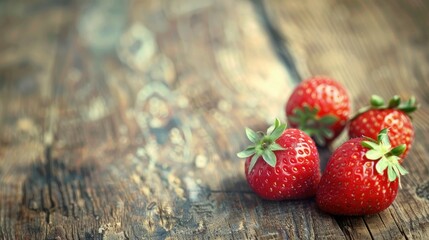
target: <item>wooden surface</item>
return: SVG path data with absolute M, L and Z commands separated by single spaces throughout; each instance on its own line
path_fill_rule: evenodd
M 424 0 L 361 1 L 204 0 L 90 1 L 0 1 L 0 239 L 297 239 L 429 239 L 429 129 L 427 124 L 429 95 L 429 2 Z M 333 217 L 319 211 L 313 200 L 273 202 L 260 200 L 250 189 L 244 178 L 243 162 L 234 155 L 247 144 L 243 129 L 244 125 L 262 130 L 277 116 L 284 120 L 284 103 L 293 88 L 301 79 L 313 75 L 327 75 L 335 78 L 349 89 L 355 110 L 364 104 L 373 92 L 388 98 L 396 93 L 404 97 L 415 95 L 422 106 L 414 116 L 416 140 L 404 166 L 412 173 L 403 178 L 403 187 L 391 207 L 377 215 L 361 217 Z M 345 140 L 345 134 L 333 146 Z M 325 151 L 322 161 L 330 154 Z

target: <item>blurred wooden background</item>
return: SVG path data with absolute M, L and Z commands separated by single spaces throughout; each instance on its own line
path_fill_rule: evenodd
M 156 0 L 132 1 L 2 0 L 0 8 L 0 239 L 316 239 L 429 239 L 429 130 L 427 122 L 429 118 L 429 0 L 358 1 L 326 0 L 322 1 L 242 0 Z M 371 94 L 376 93 L 386 98 L 398 93 L 405 98 L 415 94 L 422 107 L 414 116 L 416 139 L 412 150 L 404 164 L 411 174 L 403 178 L 403 187 L 393 205 L 378 215 L 361 217 L 333 217 L 318 211 L 313 200 L 274 202 L 263 201 L 253 194 L 244 179 L 243 161 L 234 155 L 247 144 L 243 128 L 264 129 L 277 116 L 284 120 L 284 104 L 293 87 L 302 79 L 314 75 L 327 75 L 335 78 L 349 89 L 355 110 L 364 105 Z M 335 146 L 345 139 L 344 134 Z

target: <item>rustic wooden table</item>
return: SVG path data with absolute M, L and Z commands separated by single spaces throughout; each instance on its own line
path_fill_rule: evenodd
M 362 1 L 201 0 L 91 1 L 7 0 L 0 3 L 0 239 L 334 239 L 429 239 L 429 130 L 427 122 L 429 118 L 429 2 L 425 0 Z M 416 139 L 412 150 L 404 164 L 411 174 L 403 178 L 403 187 L 393 205 L 378 215 L 359 217 L 334 217 L 318 211 L 314 200 L 273 202 L 263 201 L 252 193 L 244 178 L 243 161 L 234 155 L 247 144 L 243 130 L 245 126 L 263 130 L 277 116 L 284 120 L 284 104 L 293 87 L 302 79 L 313 75 L 327 75 L 335 78 L 349 89 L 355 110 L 366 103 L 372 92 L 387 98 L 397 93 L 406 98 L 415 94 L 422 108 L 414 114 Z M 344 134 L 333 147 L 346 139 Z M 322 154 L 325 160 L 329 153 Z

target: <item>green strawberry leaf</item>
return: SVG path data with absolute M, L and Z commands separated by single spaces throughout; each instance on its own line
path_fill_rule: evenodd
M 262 156 L 266 163 L 270 165 L 271 167 L 275 167 L 276 165 L 276 158 L 275 154 L 270 150 L 268 149 L 263 152 Z
M 249 147 L 242 151 L 238 153 L 237 152 L 237 157 L 242 158 L 246 158 L 256 153 L 255 147 L 251 146 L 252 147 Z
M 397 176 L 391 165 L 389 165 L 388 168 L 388 178 L 390 182 L 393 182 L 397 177 Z
M 377 162 L 375 168 L 376 166 L 376 170 L 379 174 L 383 174 L 385 169 L 387 168 L 389 163 L 387 159 L 384 157 L 379 161 Z
M 266 135 L 270 135 L 275 128 L 275 126 L 273 125 L 269 127 L 266 132 Z
M 322 117 L 318 121 L 324 125 L 330 126 L 337 122 L 338 120 L 338 118 L 336 116 L 332 115 L 326 115 Z
M 372 95 L 370 101 L 371 106 L 375 107 L 379 107 L 384 105 L 385 103 L 383 98 L 377 95 Z
M 274 128 L 278 128 L 281 124 L 280 120 L 277 118 L 276 117 L 274 124 Z
M 279 126 L 275 127 L 271 134 L 269 136 L 272 141 L 274 141 L 278 139 L 282 134 L 285 130 L 286 128 L 286 124 L 279 124 Z
M 392 165 L 392 169 L 393 169 L 395 173 L 398 178 L 399 180 L 400 178 L 400 173 L 398 168 L 396 167 L 398 166 Z
M 383 129 L 379 132 L 378 137 L 378 142 L 382 144 L 382 145 L 389 146 L 390 146 L 390 141 L 387 133 L 388 131 L 388 129 L 386 128 L 384 129 Z
M 298 124 L 300 123 L 300 118 L 294 115 L 290 116 L 289 115 L 288 119 L 290 122 Z
M 256 132 L 249 128 L 245 128 L 245 131 L 248 138 L 252 143 L 255 143 L 259 141 L 260 137 Z
M 405 175 L 409 173 L 406 169 L 405 169 L 399 164 L 398 163 L 397 167 L 400 173 L 400 175 Z
M 365 155 L 366 157 L 367 158 L 371 160 L 376 160 L 380 159 L 383 155 L 384 156 L 382 152 L 372 149 L 368 151 L 367 151 Z
M 294 115 L 297 116 L 301 116 L 305 115 L 302 109 L 298 108 L 295 108 L 293 111 Z
M 395 95 L 389 102 L 388 108 L 397 108 L 400 104 L 401 100 L 399 96 L 397 95 Z
M 367 148 L 370 149 L 378 150 L 380 148 L 378 144 L 374 142 L 370 141 L 362 141 L 361 144 L 362 146 Z
M 408 114 L 413 112 L 417 110 L 418 107 L 416 106 L 406 106 L 408 107 L 403 107 L 399 108 L 400 110 Z
M 257 154 L 255 154 L 251 159 L 248 170 L 248 173 L 252 172 L 251 171 L 254 167 L 257 161 L 261 155 Z
M 399 156 L 403 153 L 405 152 L 406 148 L 406 144 L 402 144 L 396 147 L 391 150 L 390 151 L 391 154 L 395 156 Z
M 393 155 L 391 155 L 387 157 L 389 163 L 393 165 L 398 165 L 395 163 L 399 163 L 400 157 Z
M 412 95 L 408 101 L 407 102 L 408 107 L 409 106 L 413 106 L 416 105 L 416 98 L 413 96 Z
M 276 143 L 272 143 L 274 144 L 271 144 L 269 148 L 271 151 L 284 150 L 286 149 L 284 148 L 278 144 Z

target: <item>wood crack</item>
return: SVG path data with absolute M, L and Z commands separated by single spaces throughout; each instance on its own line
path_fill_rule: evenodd
M 408 240 L 409 239 L 405 232 L 403 228 L 404 227 L 400 225 L 392 212 L 394 210 L 390 210 L 389 213 L 394 221 L 394 222 L 397 227 L 399 231 L 406 240 Z
M 49 224 L 50 222 L 50 216 L 51 212 L 53 212 L 56 206 L 52 193 L 52 186 L 53 182 L 52 171 L 52 161 L 51 150 L 51 146 L 47 146 L 45 149 L 45 153 L 46 163 L 45 168 L 46 166 L 46 181 L 48 188 L 48 194 L 49 198 L 50 206 L 44 209 L 46 216 L 46 223 Z
M 296 66 L 295 61 L 291 53 L 287 47 L 287 41 L 277 28 L 274 24 L 269 18 L 265 5 L 262 2 L 262 0 L 252 0 L 255 9 L 260 21 L 267 33 L 269 37 L 272 47 L 280 60 L 280 61 L 285 67 L 287 71 L 290 75 L 292 80 L 297 84 L 302 80 L 301 76 Z
M 373 239 L 375 239 L 372 232 L 371 231 L 371 230 L 366 221 L 364 217 L 362 217 L 362 219 L 367 229 L 367 230 L 369 233 L 371 237 L 371 239 L 375 240 Z
M 346 239 L 352 239 L 352 238 L 349 231 L 344 225 L 344 220 L 341 220 L 340 217 L 334 217 L 336 223 Z

